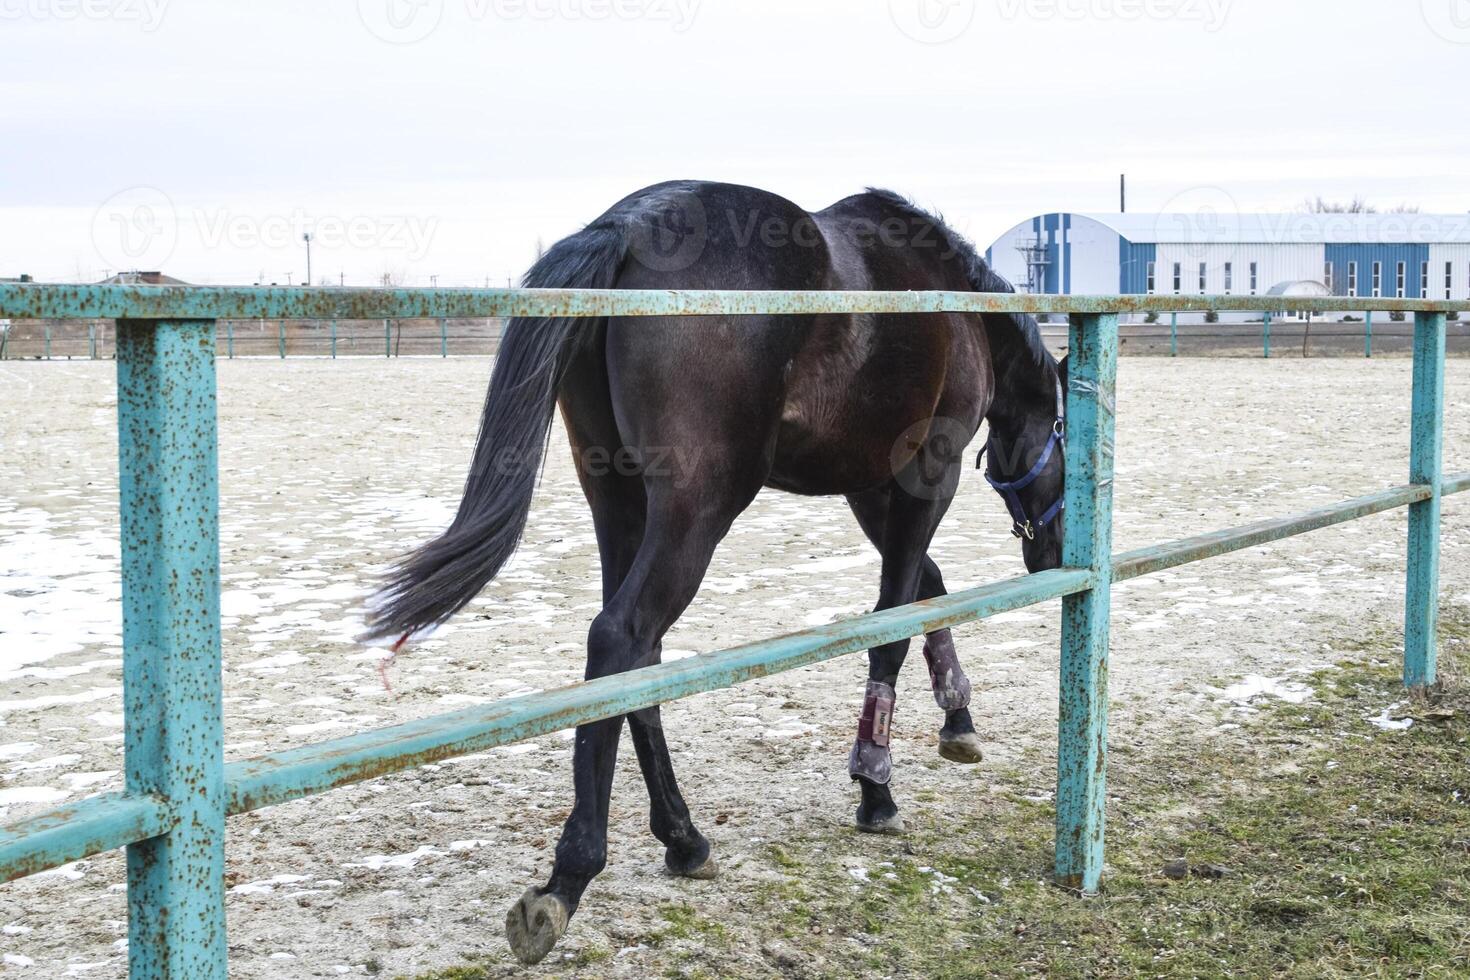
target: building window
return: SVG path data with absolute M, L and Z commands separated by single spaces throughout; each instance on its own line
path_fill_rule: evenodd
M 1153 295 L 1156 285 L 1156 264 L 1153 260 L 1146 263 L 1146 292 Z
M 1249 289 L 1251 295 L 1256 295 L 1258 288 L 1258 263 L 1254 261 L 1249 263 Z
M 1198 268 L 1199 292 L 1203 295 L 1207 290 L 1207 264 L 1204 262 L 1200 262 Z
M 1172 269 L 1173 291 L 1176 295 L 1180 293 L 1182 288 L 1182 263 L 1174 262 Z
M 1233 282 L 1233 263 L 1227 261 L 1223 266 L 1224 278 L 1224 292 L 1227 296 L 1232 292 Z
M 1355 298 L 1358 294 L 1358 264 L 1355 260 L 1348 263 L 1348 295 Z
M 1381 261 L 1374 261 L 1372 265 L 1371 296 L 1375 298 L 1381 297 L 1382 293 L 1382 265 Z
M 1401 261 L 1396 264 L 1396 297 L 1401 298 L 1405 297 L 1406 279 L 1406 263 Z
M 1452 262 L 1445 262 L 1445 269 L 1444 280 L 1445 298 L 1447 300 L 1452 299 Z
M 1429 261 L 1424 261 L 1421 265 L 1421 277 L 1419 298 L 1427 298 L 1430 290 L 1429 281 L 1430 276 L 1429 269 Z
M 1333 294 L 1334 267 L 1332 262 L 1326 262 L 1324 265 L 1323 282 L 1327 289 L 1329 295 Z

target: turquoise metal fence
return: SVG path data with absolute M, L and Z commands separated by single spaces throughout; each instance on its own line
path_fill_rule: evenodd
M 1055 866 L 1058 883 L 1085 893 L 1098 889 L 1102 873 L 1106 758 L 1109 598 L 1112 583 L 1400 507 L 1409 509 L 1404 681 L 1413 690 L 1435 684 L 1440 499 L 1470 489 L 1470 473 L 1442 475 L 1445 315 L 1470 303 L 1375 299 L 1362 306 L 1416 314 L 1409 483 L 1334 505 L 1116 555 L 1111 552 L 1114 396 L 1119 313 L 1251 309 L 1250 297 L 1056 296 L 946 292 L 483 290 L 389 290 L 0 284 L 0 318 L 118 318 L 118 409 L 124 624 L 125 790 L 78 801 L 0 830 L 0 882 L 116 848 L 127 847 L 130 969 L 135 978 L 221 978 L 225 976 L 224 831 L 226 817 L 444 758 L 466 754 L 820 661 L 1059 597 L 1063 599 Z M 231 763 L 223 763 L 214 322 L 222 318 L 382 318 L 390 353 L 389 321 L 400 317 L 781 314 L 812 312 L 924 313 L 940 311 L 1070 313 L 1065 567 L 666 664 Z M 1340 299 L 1282 299 L 1281 309 L 1323 311 Z

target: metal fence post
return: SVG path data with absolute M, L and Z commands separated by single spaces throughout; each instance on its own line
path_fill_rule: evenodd
M 234 352 L 234 342 L 233 321 L 226 321 L 227 341 L 227 355 L 229 359 L 233 359 L 235 355 Z
M 447 323 L 446 319 L 441 317 L 439 321 L 441 340 L 441 358 L 447 358 Z
M 1404 683 L 1409 689 L 1420 691 L 1436 682 L 1437 644 L 1438 579 L 1442 462 L 1443 390 L 1446 338 L 1444 313 L 1415 313 L 1411 422 L 1410 482 L 1432 487 L 1432 497 L 1409 505 L 1406 598 Z
M 1170 320 L 1170 331 L 1171 357 L 1177 357 L 1178 349 L 1178 337 L 1177 332 L 1178 320 L 1178 316 L 1177 312 L 1172 312 Z
M 89 351 L 89 359 L 96 360 L 96 321 L 90 321 L 88 327 Z
M 390 320 L 386 318 L 383 320 L 385 335 L 385 358 L 391 357 L 391 333 Z
M 331 359 L 336 359 L 337 353 L 337 321 L 335 318 L 330 321 L 330 353 Z
M 46 360 L 51 360 L 51 352 L 52 330 L 49 322 L 44 325 L 44 356 Z
M 1117 314 L 1073 316 L 1070 330 L 1068 368 L 1064 565 L 1091 569 L 1094 582 L 1089 590 L 1063 598 L 1059 689 L 1060 693 L 1055 873 L 1058 884 L 1089 894 L 1100 884 L 1104 850 L 1104 807 L 1107 728 L 1115 389 L 1118 339 Z
M 123 618 L 126 788 L 129 793 L 157 795 L 169 801 L 178 824 L 169 834 L 128 846 L 129 959 L 132 978 L 225 978 L 224 838 L 225 824 L 221 690 L 215 345 L 215 321 L 118 321 L 117 343 Z
M 1372 331 L 1373 311 L 1366 311 L 1365 322 L 1365 357 L 1372 358 Z
M 1271 316 L 1270 312 L 1263 312 L 1263 356 L 1268 359 L 1270 358 L 1271 325 Z
M 278 337 L 279 355 L 282 360 L 286 355 L 286 333 L 285 320 L 278 320 Z

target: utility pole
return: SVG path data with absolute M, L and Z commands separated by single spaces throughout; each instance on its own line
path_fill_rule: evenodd
M 430 274 L 431 288 L 437 288 L 437 284 L 438 274 Z
M 311 265 L 311 236 L 310 232 L 304 232 L 302 237 L 306 248 L 306 279 L 303 285 L 310 286 L 312 282 Z
M 1126 174 L 1120 174 L 1120 213 L 1126 213 Z

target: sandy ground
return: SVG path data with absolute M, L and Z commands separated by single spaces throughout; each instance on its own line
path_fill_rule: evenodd
M 559 428 L 525 542 L 513 565 L 453 626 L 398 660 L 389 694 L 376 677 L 377 652 L 353 644 L 359 600 L 381 563 L 441 528 L 456 502 L 490 365 L 486 359 L 383 361 L 263 360 L 220 364 L 226 753 L 232 759 L 570 682 L 580 677 L 584 630 L 600 604 L 594 537 Z M 246 978 L 424 971 L 477 955 L 510 963 L 500 927 L 505 908 L 529 884 L 543 882 L 570 798 L 570 746 L 566 732 L 232 819 L 228 843 L 231 974 Z M 113 365 L 77 362 L 0 365 L 0 821 L 119 785 L 122 763 Z M 1125 359 L 1120 368 L 1115 546 L 1121 550 L 1302 509 L 1404 481 L 1411 366 L 1407 360 L 1167 360 Z M 661 951 L 640 946 L 662 903 L 687 902 L 749 941 L 727 971 L 768 975 L 761 922 L 741 918 L 742 898 L 773 876 L 763 848 L 790 833 L 830 832 L 834 850 L 857 846 L 846 827 L 857 797 L 844 772 L 865 670 L 852 657 L 667 706 L 664 719 L 687 797 L 725 870 L 717 882 L 665 878 L 633 754 L 625 742 L 611 813 L 610 859 L 558 951 L 617 950 L 586 975 L 635 977 L 660 970 Z M 1115 589 L 1112 744 L 1137 747 L 1161 732 L 1194 726 L 1202 738 L 1260 691 L 1293 691 L 1291 676 L 1333 658 L 1324 638 L 1394 621 L 1403 599 L 1403 514 L 1397 512 L 1122 585 Z M 765 493 L 734 527 L 690 610 L 665 641 L 666 657 L 708 650 L 865 611 L 876 596 L 878 562 L 841 501 Z M 956 631 L 978 693 L 973 707 L 991 761 L 975 768 L 932 764 L 938 717 L 916 653 L 906 671 L 897 712 L 895 791 L 906 812 L 941 821 L 992 789 L 993 771 L 1055 741 L 1057 607 L 1055 602 Z M 113 853 L 0 888 L 0 971 L 25 976 L 123 977 L 126 927 L 122 859 Z M 972 471 L 932 550 L 955 589 L 1022 572 L 1000 503 Z M 1470 504 L 1454 498 L 1445 507 L 1444 601 L 1470 604 Z M 1447 469 L 1470 469 L 1470 360 L 1448 363 Z M 1033 793 L 1050 794 L 1052 772 L 1036 771 Z

